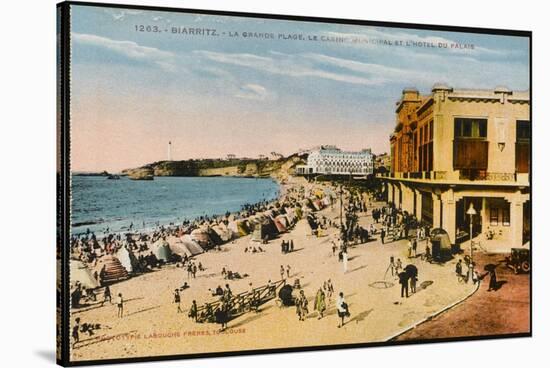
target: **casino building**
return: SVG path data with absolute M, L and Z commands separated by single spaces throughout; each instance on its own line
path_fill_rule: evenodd
M 481 241 L 484 247 L 497 251 L 508 251 L 513 247 L 521 247 L 530 240 L 530 167 L 531 141 L 530 98 L 528 92 L 512 91 L 504 87 L 498 87 L 493 90 L 475 90 L 457 89 L 441 84 L 436 84 L 429 95 L 420 95 L 416 89 L 405 89 L 396 105 L 396 125 L 390 137 L 391 155 L 390 173 L 380 174 L 389 200 L 431 226 L 445 229 L 454 245 L 469 240 L 470 216 L 466 213 L 472 206 L 476 214 L 472 216 L 474 237 Z
M 295 172 L 300 175 L 344 175 L 365 176 L 373 174 L 373 156 L 370 149 L 364 149 L 358 152 L 343 151 L 336 147 L 327 145 L 315 150 L 309 152 L 307 161 L 307 165 L 298 165 Z

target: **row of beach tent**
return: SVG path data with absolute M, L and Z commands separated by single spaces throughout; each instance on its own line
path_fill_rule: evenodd
M 190 234 L 186 234 L 171 242 L 161 239 L 151 245 L 151 250 L 158 259 L 167 263 L 173 259 L 173 253 L 182 257 L 193 257 L 215 246 L 223 244 L 240 237 L 251 235 L 253 241 L 261 241 L 267 238 L 271 239 L 293 227 L 299 219 L 303 217 L 305 212 L 320 210 L 330 204 L 330 198 L 318 194 L 300 201 L 297 205 L 270 209 L 243 219 L 236 219 L 227 224 L 221 223 L 214 226 L 204 226 L 194 230 Z M 108 255 L 101 257 L 94 268 L 98 274 L 102 270 L 102 282 L 106 284 L 126 279 L 139 269 L 138 259 L 133 252 L 125 247 L 121 247 L 115 255 Z M 76 260 L 70 260 L 70 278 L 72 284 L 78 282 L 87 288 L 96 288 L 101 286 L 89 267 L 83 262 Z

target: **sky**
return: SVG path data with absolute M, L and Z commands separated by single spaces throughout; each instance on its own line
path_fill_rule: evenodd
M 395 106 L 404 88 L 415 87 L 423 94 L 429 94 L 434 83 L 445 83 L 455 88 L 484 89 L 505 86 L 514 90 L 529 90 L 529 47 L 527 38 L 508 36 L 292 21 L 82 6 L 72 6 L 71 43 L 71 158 L 73 171 L 117 171 L 168 159 L 168 142 L 172 142 L 172 159 L 217 158 L 232 154 L 242 157 L 255 157 L 276 152 L 286 155 L 323 144 L 333 144 L 345 150 L 372 149 L 374 153 L 389 152 L 389 136 L 395 127 Z M 140 26 L 157 27 L 158 32 L 141 31 Z M 191 35 L 189 30 L 197 28 L 210 31 Z M 474 46 L 456 48 L 456 44 Z M 182 32 L 172 33 L 173 26 Z M 256 37 L 243 37 L 250 32 Z

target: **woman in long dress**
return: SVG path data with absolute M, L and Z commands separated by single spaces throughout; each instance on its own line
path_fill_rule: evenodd
M 326 310 L 326 306 L 325 295 L 323 288 L 319 288 L 316 295 L 314 309 L 318 312 L 319 316 L 318 319 L 324 318 L 323 317 L 324 311 Z
M 346 250 L 344 250 L 342 254 L 343 267 L 344 273 L 347 273 L 348 265 L 348 255 Z
M 300 321 L 305 321 L 307 314 L 309 313 L 308 308 L 308 303 L 307 299 L 303 290 L 301 290 L 299 296 L 296 301 L 296 311 Z

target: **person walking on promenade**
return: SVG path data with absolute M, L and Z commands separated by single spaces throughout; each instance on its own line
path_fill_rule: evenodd
M 287 265 L 286 270 L 287 277 L 290 278 L 290 273 L 291 269 L 290 265 Z
M 281 279 L 284 279 L 285 271 L 284 267 L 282 264 L 280 267 L 280 271 Z
M 73 349 L 74 349 L 76 345 L 79 341 L 80 323 L 80 318 L 76 318 L 75 320 L 75 324 L 73 327 L 72 331 L 73 343 L 72 345 Z
M 332 283 L 330 278 L 329 280 L 328 278 L 327 285 L 327 292 L 328 298 L 330 301 L 334 292 L 334 288 Z
M 124 300 L 122 294 L 123 293 L 119 293 L 117 299 L 117 317 L 122 318 L 123 316 L 123 310 Z
M 384 244 L 384 240 L 386 235 L 386 231 L 385 228 L 382 228 L 380 232 L 380 236 L 382 244 Z
M 489 286 L 487 291 L 497 291 L 498 289 L 498 284 L 497 280 L 496 271 L 494 267 L 491 267 L 488 272 L 490 276 Z
M 408 242 L 408 258 L 412 258 L 412 251 L 413 253 L 412 246 L 412 239 L 409 239 Z
M 412 257 L 416 258 L 417 254 L 417 240 L 418 239 L 414 238 L 412 240 Z
M 225 288 L 223 295 L 223 300 L 230 302 L 230 301 L 232 297 L 232 292 L 230 287 L 228 283 L 227 285 L 226 283 Z
M 181 302 L 181 297 L 178 289 L 175 289 L 174 294 L 174 302 L 177 306 L 177 313 L 182 313 L 180 302 Z
M 308 302 L 304 292 L 304 290 L 300 290 L 300 293 L 296 301 L 296 312 L 298 316 L 300 321 L 305 321 L 306 317 L 309 312 L 308 309 Z
M 456 263 L 455 270 L 455 271 L 458 281 L 463 281 L 464 278 L 462 272 L 462 259 L 458 259 L 460 260 Z
M 339 323 L 338 324 L 338 328 L 339 328 L 343 327 L 345 323 L 344 319 L 350 315 L 349 310 L 348 304 L 346 303 L 343 292 L 340 292 L 336 303 L 338 318 Z
M 290 252 L 293 252 L 294 250 L 294 244 L 293 240 L 290 240 Z
M 394 256 L 390 256 L 390 262 L 387 269 L 385 274 L 387 274 L 388 270 L 391 270 L 391 275 L 394 276 L 396 275 L 395 267 Z
M 409 297 L 408 290 L 408 284 L 409 278 L 406 272 L 401 272 L 398 274 L 399 280 L 399 282 L 401 286 L 401 298 L 405 297 L 404 296 L 404 294 L 407 298 Z
M 343 269 L 344 273 L 347 273 L 348 267 L 348 254 L 346 249 L 344 247 L 344 251 L 343 249 L 342 253 Z
M 395 268 L 396 272 L 397 275 L 403 268 L 402 265 L 402 262 L 399 257 L 396 262 Z
M 322 290 L 324 289 L 320 287 L 316 294 L 314 308 L 318 313 L 319 314 L 318 319 L 324 318 L 323 317 L 324 312 L 326 309 L 325 292 Z
M 111 294 L 110 287 L 107 285 L 104 290 L 104 299 L 102 303 L 102 307 L 107 301 L 108 300 L 111 305 L 112 303 L 112 299 Z
M 197 300 L 193 300 L 189 311 L 188 316 L 196 322 L 197 322 L 198 314 L 198 307 L 196 301 Z
M 417 275 L 418 274 L 412 274 L 414 275 L 410 275 L 410 289 L 412 294 L 416 293 L 416 284 L 418 280 Z

